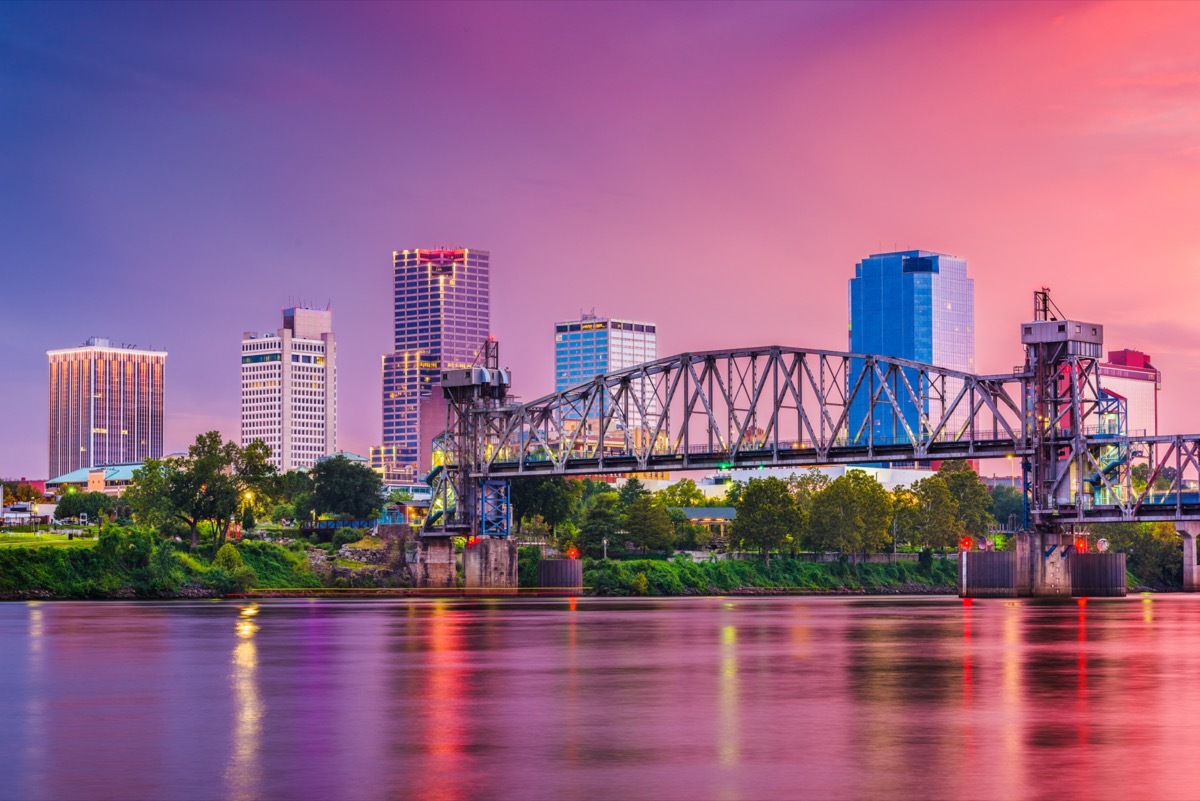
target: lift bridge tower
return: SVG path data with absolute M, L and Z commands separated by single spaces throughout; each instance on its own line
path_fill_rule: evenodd
M 478 461 L 487 458 L 488 427 L 492 418 L 486 412 L 509 406 L 508 391 L 511 383 L 509 372 L 499 368 L 499 342 L 489 338 L 483 345 L 476 366 L 443 370 L 440 377 L 441 389 L 447 401 L 447 425 L 434 454 L 437 465 L 428 480 L 433 484 L 432 504 L 422 535 L 422 551 L 433 555 L 448 548 L 450 562 L 453 558 L 452 537 L 468 538 L 463 562 L 467 588 L 517 588 L 517 545 L 509 536 L 511 528 L 511 508 L 508 481 L 477 478 L 483 467 Z
M 1065 556 L 1072 550 L 1075 533 L 1071 526 L 1059 523 L 1060 516 L 1072 516 L 1092 503 L 1093 473 L 1100 468 L 1087 440 L 1088 426 L 1099 421 L 1103 397 L 1098 380 L 1103 341 L 1103 327 L 1098 324 L 1066 319 L 1051 301 L 1048 288 L 1035 292 L 1034 320 L 1023 324 L 1021 340 L 1026 350 L 1025 436 L 1030 453 L 1024 466 L 1032 531 L 1019 542 L 1019 550 L 1026 550 L 1018 564 L 1027 565 L 1032 574 L 1018 583 L 1033 587 L 1035 595 L 1070 595 L 1071 588 Z

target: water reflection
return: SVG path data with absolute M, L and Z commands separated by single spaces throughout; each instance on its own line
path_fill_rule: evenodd
M 248 799 L 261 797 L 261 775 L 260 752 L 263 730 L 262 726 L 264 711 L 258 685 L 258 654 L 254 637 L 260 627 L 254 620 L 259 611 L 257 603 L 241 609 L 235 625 L 237 640 L 232 652 L 230 680 L 233 696 L 234 723 L 230 761 L 226 776 L 229 796 L 235 799 Z
M 0 605 L 0 708 L 5 712 L 0 799 L 342 798 L 612 798 L 633 799 L 888 798 L 1195 797 L 1200 771 L 1192 768 L 1190 737 L 1200 706 L 1190 688 L 1200 673 L 1200 597 L 1140 597 L 1060 603 L 942 599 L 553 599 L 321 602 Z

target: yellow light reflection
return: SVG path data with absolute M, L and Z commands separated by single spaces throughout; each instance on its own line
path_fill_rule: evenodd
M 231 654 L 231 681 L 234 705 L 234 724 L 230 762 L 226 774 L 230 797 L 234 799 L 249 799 L 261 797 L 260 743 L 262 736 L 264 709 L 257 681 L 257 650 L 254 636 L 260 628 L 251 618 L 258 613 L 257 604 L 241 609 L 239 619 L 234 623 L 238 640 Z
M 739 700 L 737 646 L 737 628 L 733 625 L 725 625 L 721 631 L 721 671 L 719 681 L 718 755 L 720 763 L 724 766 L 733 766 L 738 763 L 740 756 L 740 744 L 738 710 Z

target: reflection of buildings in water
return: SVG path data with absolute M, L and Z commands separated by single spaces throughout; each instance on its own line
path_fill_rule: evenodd
M 260 749 L 264 708 L 259 689 L 257 650 L 254 637 L 260 627 L 254 622 L 259 609 L 256 603 L 242 609 L 236 624 L 237 641 L 231 656 L 231 683 L 234 705 L 234 722 L 230 760 L 225 774 L 229 797 L 236 799 L 261 798 L 262 769 Z
M 470 771 L 463 761 L 467 749 L 469 734 L 463 712 L 463 705 L 472 693 L 470 672 L 463 663 L 464 646 L 458 614 L 445 601 L 437 600 L 432 603 L 427 623 L 428 648 L 423 652 L 423 668 L 417 675 L 417 686 L 412 690 L 424 696 L 419 717 L 423 725 L 418 742 L 421 749 L 429 758 L 415 775 L 406 777 L 414 797 L 448 801 L 464 798 L 466 788 L 463 783 Z

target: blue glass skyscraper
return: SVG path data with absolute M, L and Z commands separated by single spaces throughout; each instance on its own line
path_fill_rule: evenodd
M 974 330 L 974 286 L 967 274 L 965 259 L 921 250 L 871 254 L 856 265 L 854 278 L 849 281 L 850 330 L 849 349 L 853 353 L 891 356 L 965 372 L 975 373 Z M 876 443 L 904 442 L 908 439 L 901 424 L 892 419 L 891 411 L 877 406 L 873 421 Z M 855 439 L 867 415 L 868 405 L 865 394 L 851 406 L 849 418 L 849 437 Z M 861 362 L 854 361 L 849 379 L 852 387 L 862 369 Z M 915 411 L 905 419 L 914 432 L 919 425 Z M 857 439 L 866 443 L 865 429 Z M 909 378 L 915 388 L 916 374 Z

